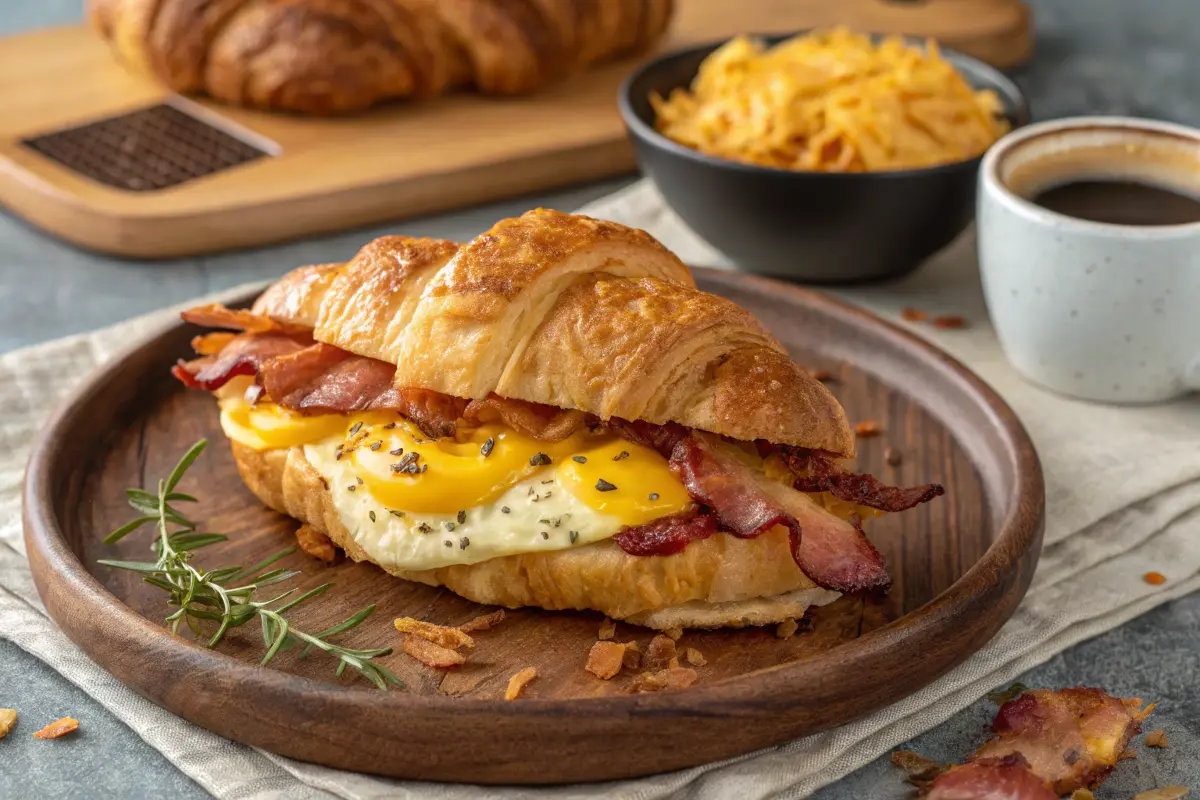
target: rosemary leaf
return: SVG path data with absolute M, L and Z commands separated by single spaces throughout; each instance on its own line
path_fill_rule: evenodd
M 332 587 L 333 583 L 327 583 L 313 589 L 284 605 L 274 610 L 276 614 L 280 614 L 313 597 L 320 595 Z M 275 602 L 274 599 L 267 604 Z
M 166 493 L 170 493 L 178 484 L 186 472 L 207 446 L 207 440 L 201 439 L 193 445 L 185 455 L 179 461 L 166 481 Z
M 98 563 L 111 567 L 131 571 L 152 574 L 163 573 L 167 572 L 160 563 L 152 562 L 126 561 L 118 560 L 99 559 Z
M 170 539 L 172 547 L 178 551 L 184 551 L 193 550 L 213 544 L 228 541 L 228 537 L 222 534 L 186 532 L 172 535 Z
M 229 576 L 231 579 L 247 575 L 253 575 L 282 558 L 296 552 L 297 547 L 291 547 L 272 555 L 247 570 L 240 571 Z
M 104 545 L 112 545 L 119 541 L 127 535 L 138 529 L 147 523 L 157 521 L 157 515 L 153 516 L 142 516 L 134 519 L 118 528 L 107 535 L 103 541 Z

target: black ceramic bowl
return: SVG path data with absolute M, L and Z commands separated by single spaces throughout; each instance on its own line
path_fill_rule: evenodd
M 704 58 L 721 45 L 722 41 L 672 53 L 646 63 L 625 81 L 619 92 L 619 106 L 643 172 L 654 180 L 667 202 L 693 230 L 740 267 L 749 271 L 808 283 L 850 283 L 902 276 L 956 237 L 973 221 L 976 180 L 980 158 L 922 169 L 866 173 L 803 172 L 744 164 L 706 155 L 668 139 L 654 130 L 654 113 L 648 98 L 653 90 L 666 97 L 672 89 L 689 86 Z M 999 71 L 976 59 L 944 48 L 941 52 L 975 88 L 992 88 L 1000 97 L 1013 128 L 1028 123 L 1029 108 L 1019 89 Z M 761 37 L 773 45 L 791 35 Z

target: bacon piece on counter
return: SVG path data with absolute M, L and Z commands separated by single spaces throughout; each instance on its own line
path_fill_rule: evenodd
M 669 555 L 681 552 L 691 541 L 708 538 L 718 531 L 717 520 L 712 514 L 695 509 L 663 517 L 642 525 L 624 528 L 614 537 L 614 541 L 627 553 L 638 556 Z
M 1018 753 L 1001 759 L 988 759 L 954 767 L 936 778 L 925 800 L 1057 800 L 1058 795 L 1050 789 L 1044 781 L 1032 772 Z
M 1097 787 L 1115 767 L 1133 736 L 1140 732 L 1142 722 L 1154 706 L 1143 708 L 1141 700 L 1115 698 L 1099 689 L 1079 687 L 1055 691 L 1043 690 L 1028 691 L 1018 698 L 1001 706 L 993 723 L 994 737 L 977 750 L 972 760 L 1004 758 L 1013 754 L 1020 754 L 1035 774 L 1046 781 L 1056 794 L 1069 794 L 1077 789 Z
M 240 334 L 231 340 L 217 353 L 186 362 L 180 361 L 171 372 L 188 387 L 212 391 L 218 389 L 234 377 L 257 374 L 260 366 L 269 360 L 294 353 L 305 348 L 308 344 L 291 336 L 280 333 Z
M 516 431 L 543 441 L 556 442 L 564 440 L 586 424 L 586 414 L 580 410 L 563 409 L 548 405 L 502 397 L 492 393 L 484 400 L 470 402 L 462 412 L 462 418 L 470 422 L 482 423 L 500 420 Z
M 944 494 L 944 487 L 936 484 L 905 488 L 888 486 L 872 475 L 846 472 L 840 465 L 821 453 L 800 448 L 784 447 L 780 449 L 787 465 L 797 476 L 793 487 L 802 492 L 829 492 L 841 500 L 885 511 L 896 512 L 905 510 Z
M 802 493 L 775 482 L 743 462 L 715 435 L 694 431 L 676 445 L 670 463 L 694 500 L 712 509 L 725 529 L 742 538 L 752 538 L 779 524 L 789 530 L 793 558 L 805 574 L 821 587 L 851 593 L 882 589 L 891 584 L 881 555 L 855 525 L 830 513 Z

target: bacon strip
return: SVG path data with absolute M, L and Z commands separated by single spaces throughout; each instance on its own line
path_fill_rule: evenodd
M 298 341 L 293 337 L 279 333 L 258 333 L 235 336 L 219 353 L 186 362 L 180 361 L 171 372 L 188 387 L 212 391 L 220 388 L 233 378 L 242 375 L 256 375 L 261 365 L 270 360 L 293 353 L 306 347 L 306 343 Z
M 717 520 L 712 514 L 694 509 L 660 518 L 643 525 L 623 528 L 613 539 L 628 554 L 640 556 L 664 556 L 681 552 L 690 542 L 710 537 L 718 531 Z
M 935 484 L 906 488 L 887 486 L 871 474 L 847 473 L 836 462 L 817 452 L 799 448 L 785 447 L 780 449 L 788 466 L 797 476 L 793 487 L 802 492 L 815 492 L 828 491 L 836 497 L 845 501 L 889 512 L 903 511 L 946 493 L 943 486 Z
M 392 388 L 377 398 L 371 408 L 384 408 L 396 410 L 413 422 L 428 436 L 435 438 L 442 438 L 454 436 L 457 420 L 461 417 L 468 404 L 466 400 L 430 390 L 409 388 L 403 389 Z
M 235 310 L 218 303 L 200 306 L 182 312 L 181 316 L 185 321 L 199 326 L 232 329 L 248 332 L 290 331 L 299 329 L 278 323 L 266 316 L 244 309 Z
M 1041 690 L 1027 691 L 1021 697 L 1002 705 L 993 722 L 994 737 L 977 750 L 972 760 L 999 759 L 1018 754 L 1029 764 L 1031 770 L 1059 795 L 1099 785 L 1115 767 L 1133 736 L 1140 732 L 1142 722 L 1154 706 L 1143 709 L 1141 699 L 1117 699 L 1096 688 L 1077 687 L 1057 691 Z
M 693 499 L 713 509 L 723 528 L 742 538 L 752 538 L 779 524 L 788 529 L 793 557 L 800 568 L 816 583 L 824 588 L 853 593 L 887 588 L 890 582 L 882 557 L 856 525 L 832 515 L 803 494 L 774 482 L 741 461 L 713 435 L 694 431 L 676 445 L 671 458 L 671 467 L 679 476 Z
M 1033 773 L 1020 755 L 1015 754 L 1003 759 L 984 760 L 954 767 L 934 780 L 926 800 L 1057 800 L 1059 796 L 1048 787 L 1045 782 Z
M 462 418 L 470 422 L 481 423 L 501 420 L 508 426 L 521 433 L 544 441 L 555 442 L 564 440 L 586 424 L 587 415 L 583 411 L 563 409 L 543 404 L 500 397 L 492 392 L 484 401 L 471 401 L 461 413 Z
M 666 458 L 670 459 L 677 445 L 689 435 L 689 429 L 672 421 L 661 425 L 643 421 L 631 421 L 615 418 L 608 422 L 609 428 L 628 440 L 654 449 Z

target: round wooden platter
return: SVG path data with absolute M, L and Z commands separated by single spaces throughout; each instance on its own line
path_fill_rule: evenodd
M 25 489 L 25 536 L 37 586 L 51 616 L 91 658 L 150 700 L 222 736 L 291 757 L 346 769 L 414 779 L 491 783 L 554 783 L 616 779 L 710 762 L 833 727 L 881 708 L 928 684 L 985 644 L 1017 607 L 1034 573 L 1044 525 L 1044 490 L 1037 454 L 1011 409 L 968 369 L 909 333 L 820 293 L 741 274 L 696 270 L 700 285 L 750 308 L 807 367 L 832 373 L 830 384 L 853 421 L 876 420 L 883 435 L 861 440 L 857 467 L 896 485 L 941 481 L 948 494 L 908 512 L 868 520 L 867 533 L 886 557 L 895 586 L 881 599 L 844 598 L 809 615 L 811 627 L 783 640 L 773 628 L 685 632 L 679 647 L 695 647 L 707 660 L 695 685 L 683 690 L 631 695 L 629 674 L 603 682 L 583 670 L 602 618 L 595 613 L 516 610 L 495 630 L 480 634 L 465 666 L 443 673 L 424 667 L 400 651 L 392 620 L 400 615 L 457 625 L 486 610 L 449 592 L 391 578 L 373 566 L 343 562 L 329 567 L 298 552 L 281 563 L 305 571 L 296 583 L 304 589 L 332 580 L 334 589 L 288 615 L 301 630 L 319 631 L 372 602 L 377 614 L 342 638 L 350 646 L 397 648 L 381 660 L 408 685 L 383 693 L 357 677 L 334 678 L 334 663 L 320 653 L 301 660 L 293 648 L 263 669 L 260 626 L 239 628 L 215 652 L 164 630 L 165 596 L 132 574 L 99 566 L 99 558 L 144 560 L 150 556 L 148 531 L 106 547 L 101 538 L 130 517 L 123 490 L 155 484 L 194 441 L 207 436 L 213 443 L 180 488 L 197 496 L 202 529 L 230 534 L 231 541 L 198 551 L 198 565 L 250 564 L 294 542 L 295 521 L 267 510 L 244 488 L 219 427 L 215 403 L 202 392 L 186 391 L 167 373 L 197 330 L 182 323 L 141 344 L 93 376 L 53 417 L 32 453 Z M 502 699 L 509 676 L 530 665 L 539 675 L 516 702 Z M 653 632 L 619 623 L 616 639 L 648 642 Z M 885 462 L 889 445 L 903 456 L 898 466 Z

